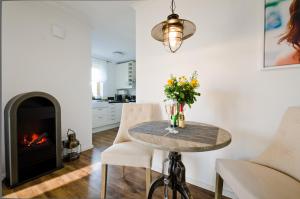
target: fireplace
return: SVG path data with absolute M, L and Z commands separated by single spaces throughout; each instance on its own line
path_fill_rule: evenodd
M 31 92 L 29 93 L 21 94 L 16 96 L 9 101 L 5 108 L 5 129 L 6 151 L 6 181 L 9 186 L 12 187 L 60 168 L 62 167 L 61 152 L 61 125 L 60 106 L 57 100 L 52 96 L 46 93 L 40 92 Z

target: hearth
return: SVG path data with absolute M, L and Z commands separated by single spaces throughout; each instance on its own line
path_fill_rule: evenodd
M 16 96 L 9 101 L 5 108 L 5 129 L 6 151 L 6 181 L 9 186 L 15 186 L 19 184 L 62 167 L 61 148 L 61 125 L 60 106 L 57 100 L 52 96 L 46 93 L 40 92 L 31 92 L 29 93 L 21 94 Z

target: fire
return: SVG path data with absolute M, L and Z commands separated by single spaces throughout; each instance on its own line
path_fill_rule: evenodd
M 42 141 L 37 142 L 37 144 L 41 144 L 47 141 L 47 139 L 48 138 L 44 137 L 40 140 Z
M 31 133 L 30 135 L 26 134 L 25 134 L 23 139 L 24 145 L 28 146 L 37 145 L 47 142 L 47 133 L 40 134 L 40 135 L 36 133 Z

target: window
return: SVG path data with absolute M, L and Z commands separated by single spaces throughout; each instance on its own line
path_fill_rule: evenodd
M 91 77 L 92 83 L 91 81 L 92 91 L 92 96 L 96 98 L 101 98 L 103 97 L 104 83 L 106 82 L 107 78 L 107 65 L 106 61 L 104 61 L 96 59 L 92 59 L 92 64 Z

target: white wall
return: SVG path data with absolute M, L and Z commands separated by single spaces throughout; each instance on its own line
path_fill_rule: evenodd
M 231 145 L 221 150 L 202 153 L 184 153 L 183 160 L 187 168 L 187 175 L 188 181 L 208 189 L 213 189 L 215 174 L 214 166 L 216 158 L 245 159 L 254 158 L 266 148 L 274 134 L 283 113 L 289 106 L 300 105 L 300 68 L 266 71 L 260 71 L 263 61 L 264 0 L 228 0 L 224 1 L 214 0 L 176 0 L 177 11 L 179 15 L 194 22 L 198 28 L 195 35 L 184 42 L 180 50 L 174 54 L 167 53 L 161 44 L 152 38 L 150 33 L 153 26 L 166 18 L 169 13 L 170 0 L 149 0 L 136 4 L 137 64 L 137 102 L 162 102 L 164 98 L 163 87 L 170 74 L 181 75 L 190 75 L 194 70 L 198 70 L 201 86 L 199 91 L 203 94 L 186 114 L 187 120 L 201 121 L 222 127 L 230 131 L 233 137 Z M 157 152 L 152 167 L 157 170 L 161 167 L 161 153 Z M 154 13 L 149 18 L 149 13 Z
M 63 139 L 68 128 L 74 129 L 78 134 L 76 135 L 82 144 L 82 149 L 85 150 L 92 147 L 91 106 L 90 69 L 91 69 L 90 36 L 90 28 L 76 18 L 57 7 L 51 4 L 39 2 L 19 1 L 3 2 L 3 10 L 2 29 L 3 33 L 2 56 L 3 60 L 2 67 L 2 89 L 3 93 L 2 100 L 3 109 L 9 99 L 20 93 L 35 91 L 40 91 L 47 92 L 57 98 L 61 106 L 62 125 Z M 61 39 L 51 36 L 51 24 L 55 24 L 65 29 L 65 39 Z M 2 142 L 1 147 L 4 146 Z

